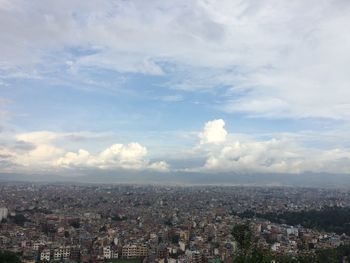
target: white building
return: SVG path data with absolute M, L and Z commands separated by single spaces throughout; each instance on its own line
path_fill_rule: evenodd
M 2 219 L 6 219 L 8 215 L 8 209 L 5 207 L 1 207 L 0 210 L 0 223 Z
M 180 249 L 180 250 L 185 251 L 186 249 L 186 244 L 184 242 L 180 241 L 178 242 Z
M 49 249 L 45 249 L 41 252 L 40 256 L 40 260 L 43 261 L 50 261 L 50 251 Z
M 289 229 L 288 227 L 286 231 L 288 236 L 291 235 L 293 235 L 298 236 L 299 232 L 298 228 L 290 227 Z
M 281 245 L 279 242 L 274 243 L 271 247 L 271 250 L 275 252 L 276 251 L 278 251 L 280 249 Z
M 62 246 L 63 247 L 55 248 L 53 251 L 53 260 L 58 261 L 63 260 L 61 259 L 67 260 L 65 259 L 69 259 L 70 255 L 70 247 L 66 247 Z
M 61 260 L 62 256 L 61 249 L 57 248 L 55 249 L 54 250 L 53 254 L 53 258 L 56 262 L 57 261 Z
M 105 259 L 111 259 L 111 250 L 110 246 L 106 246 L 104 247 L 103 248 L 103 254 Z

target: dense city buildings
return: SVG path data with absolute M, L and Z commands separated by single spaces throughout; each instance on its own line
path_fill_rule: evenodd
M 272 254 L 293 255 L 313 253 L 316 249 L 335 248 L 349 243 L 348 233 L 328 232 L 320 229 L 308 228 L 300 224 L 294 225 L 273 222 L 256 215 L 265 215 L 311 211 L 319 211 L 330 207 L 345 208 L 350 206 L 350 193 L 345 190 L 275 187 L 266 188 L 258 187 L 230 187 L 208 186 L 176 187 L 164 186 L 55 184 L 4 183 L 0 187 L 0 214 L 1 218 L 0 233 L 0 251 L 18 252 L 24 262 L 52 261 L 59 262 L 117 262 L 122 259 L 135 259 L 141 262 L 231 262 L 239 247 L 232 230 L 235 226 L 244 224 L 250 227 L 256 245 Z M 255 216 L 247 216 L 253 212 Z

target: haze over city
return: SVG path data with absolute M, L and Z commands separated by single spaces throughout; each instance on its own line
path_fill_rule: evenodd
M 17 1 L 0 0 L 0 180 L 102 182 L 181 184 L 226 184 L 336 186 L 349 187 L 350 159 L 350 76 L 349 72 L 350 50 L 350 1 L 254 1 L 106 1 Z

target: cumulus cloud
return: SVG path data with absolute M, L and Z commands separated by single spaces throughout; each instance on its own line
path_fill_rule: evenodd
M 29 151 L 29 152 L 22 154 L 16 154 L 15 162 L 16 164 L 28 167 L 45 167 L 49 166 L 52 161 L 52 159 L 57 158 L 63 154 L 64 150 L 48 144 L 40 144 L 36 145 L 35 149 Z
M 121 144 L 115 144 L 103 151 L 100 155 L 100 157 L 108 162 L 109 161 L 114 162 L 116 159 L 126 163 L 131 162 L 142 160 L 147 154 L 147 149 L 141 145 L 137 143 L 131 143 L 125 146 Z
M 119 168 L 131 170 L 144 170 L 149 169 L 157 171 L 168 171 L 169 167 L 165 161 L 157 162 L 150 162 L 146 159 L 147 149 L 138 143 L 130 143 L 126 145 L 120 144 L 114 144 L 96 155 L 91 155 L 88 151 L 81 149 L 76 153 L 72 152 L 68 152 L 62 157 L 54 161 L 53 165 L 57 167 L 74 168 L 89 168 L 112 169 L 117 169 Z
M 225 126 L 225 122 L 221 119 L 217 119 L 217 120 L 210 121 L 205 124 L 203 131 L 199 134 L 200 140 L 200 144 L 209 144 L 213 143 L 214 144 L 218 144 L 226 141 L 227 132 L 224 127 Z
M 41 169 L 49 166 L 54 158 L 58 158 L 64 153 L 63 149 L 56 146 L 51 142 L 60 135 L 53 132 L 43 131 L 38 132 L 24 133 L 15 135 L 15 145 L 21 142 L 31 146 L 27 151 L 19 150 L 13 152 L 14 157 L 12 161 L 17 165 L 25 167 L 36 167 Z
M 81 138 L 81 134 L 58 133 L 46 131 L 40 131 L 38 132 L 22 133 L 14 136 L 12 145 L 0 148 L 0 158 L 7 164 L 7 168 L 12 167 L 17 170 L 28 171 L 49 171 L 53 169 L 57 171 L 64 169 L 97 169 L 114 170 L 118 169 L 133 170 L 150 170 L 162 172 L 166 172 L 170 169 L 166 161 L 152 162 L 147 158 L 148 153 L 147 148 L 138 143 L 120 144 L 114 144 L 96 154 L 92 154 L 88 150 L 80 149 L 76 152 L 72 151 L 68 151 L 61 146 L 56 145 L 58 141 L 62 140 L 66 142 L 67 138 Z M 91 138 L 98 138 L 97 134 L 90 134 Z
M 208 158 L 204 166 L 204 169 L 210 171 L 215 171 L 219 172 L 226 171 L 258 173 L 265 172 L 290 173 L 298 173 L 303 172 L 302 167 L 305 157 L 296 146 L 289 142 L 272 139 L 267 141 L 256 141 L 241 143 L 239 141 L 231 142 L 216 152 L 212 152 L 208 154 Z
M 330 143 L 325 143 L 322 148 L 316 147 L 317 143 L 311 143 L 314 138 L 312 133 L 300 134 L 295 133 L 263 135 L 265 136 L 230 133 L 226 130 L 224 120 L 217 119 L 206 122 L 201 132 L 194 133 L 198 141 L 190 150 L 182 148 L 179 157 L 175 152 L 169 160 L 169 153 L 162 152 L 158 154 L 163 157 L 164 161 L 154 161 L 147 148 L 139 143 L 113 144 L 108 147 L 90 147 L 90 142 L 101 136 L 97 134 L 84 135 L 84 140 L 78 140 L 79 147 L 74 150 L 64 148 L 68 141 L 77 137 L 81 138 L 82 134 L 66 133 L 59 133 L 44 131 L 18 134 L 8 138 L 4 141 L 0 139 L 0 165 L 1 171 L 14 172 L 62 172 L 68 175 L 77 171 L 86 171 L 99 169 L 109 171 L 137 171 L 141 173 L 145 171 L 166 172 L 199 172 L 216 174 L 224 172 L 241 173 L 284 173 L 295 174 L 307 172 L 321 172 L 350 174 L 350 149 L 343 146 L 334 147 L 334 134 L 321 134 L 322 138 Z M 348 139 L 344 134 L 340 134 L 341 138 Z M 168 163 L 172 164 L 171 168 Z
M 203 130 L 199 135 L 199 143 L 195 150 L 195 154 L 205 156 L 205 162 L 201 167 L 189 168 L 184 170 L 189 171 L 212 172 L 261 173 L 290 173 L 317 172 L 340 173 L 350 173 L 350 149 L 344 148 L 337 148 L 323 149 L 307 147 L 295 136 L 286 136 L 278 138 L 272 138 L 263 140 L 252 137 L 246 137 L 240 140 L 236 134 L 229 134 L 224 128 L 224 120 L 214 120 L 206 123 Z M 212 147 L 209 142 L 215 143 L 220 142 L 216 147 Z
M 72 167 L 76 166 L 79 167 L 93 165 L 91 161 L 91 156 L 89 152 L 85 150 L 81 149 L 76 153 L 72 152 L 70 152 L 66 153 L 63 157 L 61 157 L 53 163 L 55 166 L 60 167 Z

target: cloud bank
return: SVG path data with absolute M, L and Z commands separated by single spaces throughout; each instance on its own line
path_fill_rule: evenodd
M 204 124 L 202 131 L 189 133 L 193 137 L 197 137 L 197 143 L 191 147 L 172 154 L 173 160 L 168 160 L 167 153 L 163 153 L 161 161 L 150 161 L 152 157 L 147 148 L 139 143 L 115 144 L 96 152 L 87 151 L 84 146 L 89 148 L 91 141 L 96 140 L 99 135 L 88 133 L 84 135 L 86 139 L 79 141 L 79 148 L 75 150 L 67 150 L 63 145 L 68 145 L 72 138 L 83 137 L 83 134 L 58 133 L 45 131 L 15 134 L 11 143 L 2 143 L 0 149 L 0 164 L 3 171 L 40 172 L 63 172 L 68 175 L 75 171 L 101 170 L 112 171 L 137 171 L 141 173 L 145 171 L 184 173 L 198 172 L 203 173 L 225 173 L 258 174 L 267 173 L 300 174 L 309 172 L 318 173 L 350 174 L 350 150 L 346 148 L 335 148 L 329 147 L 325 149 L 307 146 L 303 142 L 296 134 L 282 134 L 278 136 L 262 139 L 251 135 L 231 133 L 225 129 L 225 123 L 223 119 L 214 119 Z M 174 159 L 178 160 L 176 165 L 169 165 Z M 185 158 L 186 168 L 181 164 Z M 198 166 L 198 160 L 203 160 Z
M 63 139 L 67 143 L 67 138 L 77 136 L 77 134 L 58 133 L 45 131 L 17 134 L 14 139 L 13 145 L 31 145 L 25 149 L 13 146 L 0 148 L 0 158 L 7 162 L 2 168 L 6 171 L 39 172 L 47 172 L 68 170 L 91 169 L 116 170 L 129 170 L 138 171 L 151 170 L 159 172 L 166 172 L 170 169 L 166 161 L 150 162 L 147 158 L 148 151 L 145 147 L 138 143 L 118 144 L 114 144 L 96 154 L 93 154 L 86 150 L 79 148 L 76 152 L 68 151 L 61 147 L 57 146 L 57 141 Z
M 278 138 L 271 138 L 263 140 L 247 136 L 244 137 L 229 133 L 224 129 L 225 123 L 222 119 L 208 121 L 204 126 L 203 131 L 198 134 L 200 140 L 198 145 L 194 149 L 195 154 L 202 156 L 206 159 L 204 164 L 200 167 L 187 168 L 185 171 L 193 171 L 218 173 L 223 172 L 246 173 L 250 174 L 255 173 L 281 173 L 298 174 L 307 172 L 349 174 L 350 172 L 350 150 L 346 148 L 339 148 L 323 149 L 308 147 L 304 146 L 295 136 L 286 136 Z

